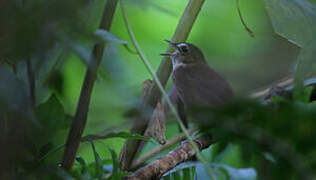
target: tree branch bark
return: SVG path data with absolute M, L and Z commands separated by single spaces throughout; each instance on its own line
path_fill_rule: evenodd
M 92 60 L 86 72 L 85 77 L 80 96 L 77 108 L 66 143 L 66 147 L 64 153 L 62 161 L 62 167 L 68 170 L 72 167 L 75 157 L 77 151 L 79 146 L 82 134 L 84 130 L 87 119 L 87 116 L 89 108 L 90 100 L 95 80 L 96 80 L 98 67 L 100 63 L 102 58 L 105 45 L 104 43 L 98 43 L 93 47 L 92 56 Z M 103 13 L 102 19 L 100 23 L 99 28 L 109 31 L 111 26 L 116 7 L 118 0 L 107 0 Z
M 186 137 L 184 133 L 181 133 L 170 140 L 165 144 L 153 150 L 147 154 L 140 158 L 132 165 L 131 169 L 133 169 L 142 164 L 151 158 L 157 155 L 163 151 L 167 149 L 173 145 L 177 143 L 186 139 Z M 197 130 L 197 128 L 193 128 L 188 130 L 188 133 L 191 134 L 195 131 Z
M 195 155 L 195 151 L 194 151 L 193 147 L 189 141 L 186 141 L 178 147 L 162 157 L 143 167 L 138 170 L 132 174 L 123 178 L 126 180 L 137 180 L 148 179 L 159 178 L 165 173 L 176 166 L 177 165 L 187 160 L 191 157 Z M 202 150 L 209 147 L 213 142 L 213 140 L 209 137 L 201 137 L 195 140 L 194 140 L 199 149 Z
M 204 0 L 190 0 L 182 16 L 175 32 L 172 38 L 172 42 L 181 42 L 186 41 L 196 19 L 199 13 L 204 2 Z M 149 92 L 143 99 L 143 109 L 149 110 L 151 111 L 134 120 L 131 131 L 131 133 L 135 133 L 142 134 L 144 133 L 146 129 L 148 124 L 148 120 L 150 117 L 154 108 L 161 97 L 161 93 L 156 83 L 153 83 L 149 90 Z M 120 166 L 121 170 L 128 170 L 136 157 L 137 153 L 137 149 L 141 141 L 139 140 L 135 140 L 129 139 L 125 143 L 120 155 Z M 164 87 L 171 73 L 171 63 L 168 57 L 164 57 L 157 72 L 157 76 L 162 84 Z M 172 48 L 170 45 L 167 49 L 167 52 L 171 52 Z M 150 106 L 152 108 L 146 108 Z

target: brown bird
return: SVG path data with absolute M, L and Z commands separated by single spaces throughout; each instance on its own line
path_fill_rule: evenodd
M 166 53 L 161 55 L 170 57 L 172 61 L 173 68 L 173 72 L 172 77 L 174 85 L 170 91 L 169 96 L 172 102 L 177 105 L 179 116 L 187 127 L 187 125 L 185 114 L 185 110 L 191 108 L 208 107 L 212 107 L 223 104 L 233 96 L 233 92 L 232 89 L 225 79 L 221 76 L 208 65 L 201 50 L 193 44 L 183 42 L 179 43 L 175 43 L 171 41 L 165 40 L 173 46 L 174 46 L 175 50 L 173 53 Z

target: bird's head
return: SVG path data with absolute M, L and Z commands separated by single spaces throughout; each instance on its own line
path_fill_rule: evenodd
M 183 65 L 192 64 L 198 64 L 205 63 L 204 55 L 203 54 L 199 48 L 192 44 L 183 42 L 177 43 L 175 43 L 169 40 L 164 40 L 167 42 L 172 45 L 175 49 L 176 50 L 172 53 L 164 53 L 160 55 L 164 56 L 168 56 L 171 58 L 174 68 L 176 64 L 177 65 L 181 64 Z

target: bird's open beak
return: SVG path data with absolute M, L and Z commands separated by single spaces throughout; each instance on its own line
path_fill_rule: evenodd
M 171 45 L 175 48 L 178 49 L 177 44 L 178 43 L 175 43 L 169 40 L 165 39 L 164 41 L 165 41 Z M 166 56 L 170 56 L 173 54 L 169 53 L 163 53 L 159 55 Z
M 169 53 L 162 53 L 159 55 L 164 56 L 171 56 L 173 54 Z
M 165 41 L 170 44 L 176 48 L 177 48 L 177 43 L 172 42 L 172 41 L 166 39 L 163 41 Z

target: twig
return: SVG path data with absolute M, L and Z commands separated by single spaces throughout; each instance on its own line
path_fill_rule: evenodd
M 35 105 L 36 100 L 35 97 L 35 79 L 32 67 L 31 59 L 29 56 L 26 61 L 27 73 L 28 77 L 30 98 L 33 108 Z
M 184 140 L 186 137 L 184 133 L 181 133 L 170 140 L 165 144 L 153 150 L 144 156 L 140 158 L 132 165 L 131 169 L 133 169 L 142 164 L 151 158 L 157 155 L 163 151 L 167 149 L 173 145 L 179 142 Z M 195 131 L 197 130 L 197 128 L 193 128 L 188 130 L 188 133 L 191 134 Z
M 242 16 L 242 14 L 240 10 L 239 4 L 239 0 L 236 0 L 236 5 L 239 16 L 243 26 L 244 26 L 245 30 L 247 31 L 250 36 L 254 38 L 255 36 L 253 32 L 247 25 Z
M 181 42 L 186 41 L 187 38 L 197 17 L 204 2 L 204 0 L 190 0 L 180 20 L 176 30 L 173 36 L 172 41 L 177 42 Z M 137 140 L 127 140 L 121 152 L 120 156 L 121 170 L 126 170 L 130 169 L 130 167 L 135 157 L 137 151 L 137 147 L 138 147 L 141 141 Z M 148 94 L 144 97 L 143 102 L 143 106 L 147 109 L 151 109 L 145 107 L 148 106 L 154 108 L 161 97 L 161 93 L 159 89 L 158 84 L 155 82 L 150 88 Z M 166 86 L 165 85 L 171 73 L 171 63 L 168 57 L 164 57 L 157 72 L 157 76 L 160 81 L 162 86 Z M 147 127 L 149 117 L 141 117 L 134 120 L 131 132 L 134 133 L 143 134 Z M 167 52 L 171 52 L 172 48 L 170 45 L 167 49 Z M 152 114 L 152 111 L 147 114 Z
M 169 170 L 173 168 L 177 165 L 187 160 L 191 157 L 195 155 L 195 151 L 191 143 L 187 141 L 186 141 L 178 147 L 162 157 L 156 160 L 142 168 L 138 170 L 134 173 L 128 176 L 125 176 L 124 179 L 129 180 L 137 180 L 148 179 L 159 178 L 165 173 Z M 209 147 L 213 142 L 213 140 L 209 138 L 205 137 L 201 137 L 195 140 L 194 141 L 196 146 L 198 146 L 199 150 L 202 150 Z
M 75 116 L 72 123 L 71 127 L 66 144 L 65 152 L 64 153 L 62 163 L 62 167 L 66 169 L 70 169 L 72 167 L 78 147 L 79 147 L 81 136 L 84 130 L 87 118 L 88 111 L 89 109 L 90 99 L 95 81 L 97 76 L 97 70 L 102 58 L 105 44 L 103 43 L 97 43 L 93 49 L 91 66 L 88 67 L 85 77 L 81 92 L 80 97 Z M 112 23 L 112 21 L 118 0 L 107 0 L 103 13 L 102 19 L 99 28 L 109 31 Z
M 273 83 L 267 87 L 262 90 L 256 91 L 250 94 L 249 97 L 252 98 L 261 98 L 267 95 L 268 95 L 269 91 L 270 91 L 271 87 L 276 86 L 281 87 L 285 87 L 291 85 L 294 81 L 295 80 L 291 77 L 287 77 L 282 80 L 278 82 L 274 83 Z

